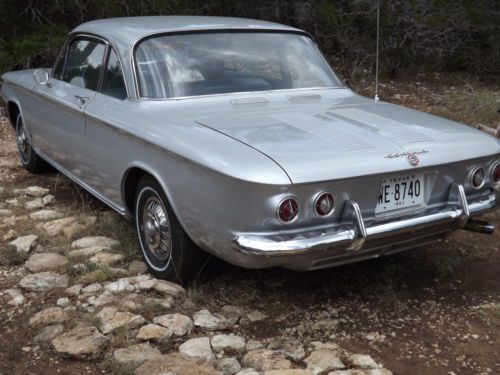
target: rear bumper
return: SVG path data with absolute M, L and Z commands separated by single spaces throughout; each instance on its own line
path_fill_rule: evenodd
M 258 235 L 254 234 L 248 235 L 243 234 L 234 238 L 233 242 L 236 249 L 247 256 L 260 257 L 281 257 L 302 258 L 302 265 L 295 262 L 282 261 L 285 267 L 297 269 L 313 269 L 351 262 L 360 259 L 374 257 L 406 248 L 415 247 L 425 243 L 435 241 L 451 231 L 462 228 L 466 225 L 472 215 L 476 215 L 489 210 L 495 208 L 498 194 L 492 193 L 484 200 L 469 204 L 462 185 L 454 184 L 450 190 L 449 201 L 447 208 L 435 213 L 384 223 L 367 227 L 357 203 L 353 201 L 347 201 L 344 209 L 342 222 L 348 223 L 344 229 L 331 233 L 300 233 L 291 238 L 281 239 L 279 235 L 274 234 Z M 325 255 L 318 255 L 321 251 Z

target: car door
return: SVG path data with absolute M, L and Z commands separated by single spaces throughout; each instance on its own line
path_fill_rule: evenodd
M 37 114 L 38 123 L 33 127 L 32 131 L 36 146 L 39 151 L 61 167 L 77 177 L 81 178 L 85 173 L 83 167 L 84 155 L 83 150 L 85 130 L 85 121 L 84 110 L 95 96 L 101 77 L 103 61 L 106 49 L 105 43 L 98 39 L 86 36 L 74 36 L 68 43 L 65 53 L 55 66 L 48 84 L 35 85 L 34 92 L 41 102 Z
M 85 109 L 86 122 L 85 149 L 86 158 L 85 162 L 86 168 L 94 172 L 83 177 L 84 182 L 111 204 L 117 206 L 121 205 L 121 180 L 126 158 L 122 157 L 127 153 L 128 145 L 123 143 L 123 137 L 120 130 L 121 126 L 120 121 L 124 120 L 124 112 L 133 111 L 134 103 L 128 100 L 128 94 L 121 63 L 119 58 L 113 47 L 109 45 L 103 71 L 102 83 L 95 97 Z

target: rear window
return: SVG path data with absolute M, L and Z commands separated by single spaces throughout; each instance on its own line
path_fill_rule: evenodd
M 139 81 L 139 91 L 142 98 L 167 98 L 241 92 L 320 87 L 337 87 L 341 85 L 311 39 L 304 35 L 289 33 L 257 32 L 214 32 L 155 36 L 140 42 L 135 52 L 135 60 Z

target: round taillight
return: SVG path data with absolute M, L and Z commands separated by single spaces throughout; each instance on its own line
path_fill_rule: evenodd
M 278 206 L 277 214 L 280 221 L 284 223 L 289 223 L 293 222 L 297 219 L 299 211 L 299 206 L 298 202 L 295 198 L 291 197 L 286 197 L 288 198 L 283 199 Z
M 321 217 L 326 217 L 330 215 L 334 212 L 335 206 L 335 202 L 333 194 L 327 192 L 319 194 L 315 201 L 314 205 L 314 209 L 316 214 Z
M 484 171 L 483 168 L 479 167 L 475 169 L 474 170 L 471 175 L 471 184 L 474 189 L 478 189 L 482 187 L 484 183 L 485 177 Z
M 491 179 L 493 183 L 499 183 L 500 181 L 500 161 L 493 166 L 491 173 Z

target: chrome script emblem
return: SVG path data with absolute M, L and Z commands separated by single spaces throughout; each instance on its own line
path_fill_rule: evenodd
M 401 157 L 406 157 L 407 160 L 410 165 L 414 166 L 418 166 L 419 164 L 419 159 L 418 155 L 428 153 L 429 151 L 424 149 L 424 150 L 417 151 L 411 152 L 406 152 L 394 153 L 386 155 L 385 158 L 389 158 L 389 159 Z
M 419 163 L 419 159 L 417 155 L 415 154 L 409 154 L 411 155 L 407 155 L 407 161 L 413 166 L 417 166 Z
M 397 152 L 393 154 L 389 154 L 385 156 L 384 157 L 388 159 L 399 158 L 405 156 L 407 161 L 412 165 L 415 167 L 420 163 L 420 160 L 417 155 L 426 154 L 430 151 L 426 150 L 419 150 L 421 151 L 417 151 L 407 152 L 408 151 L 401 152 Z

